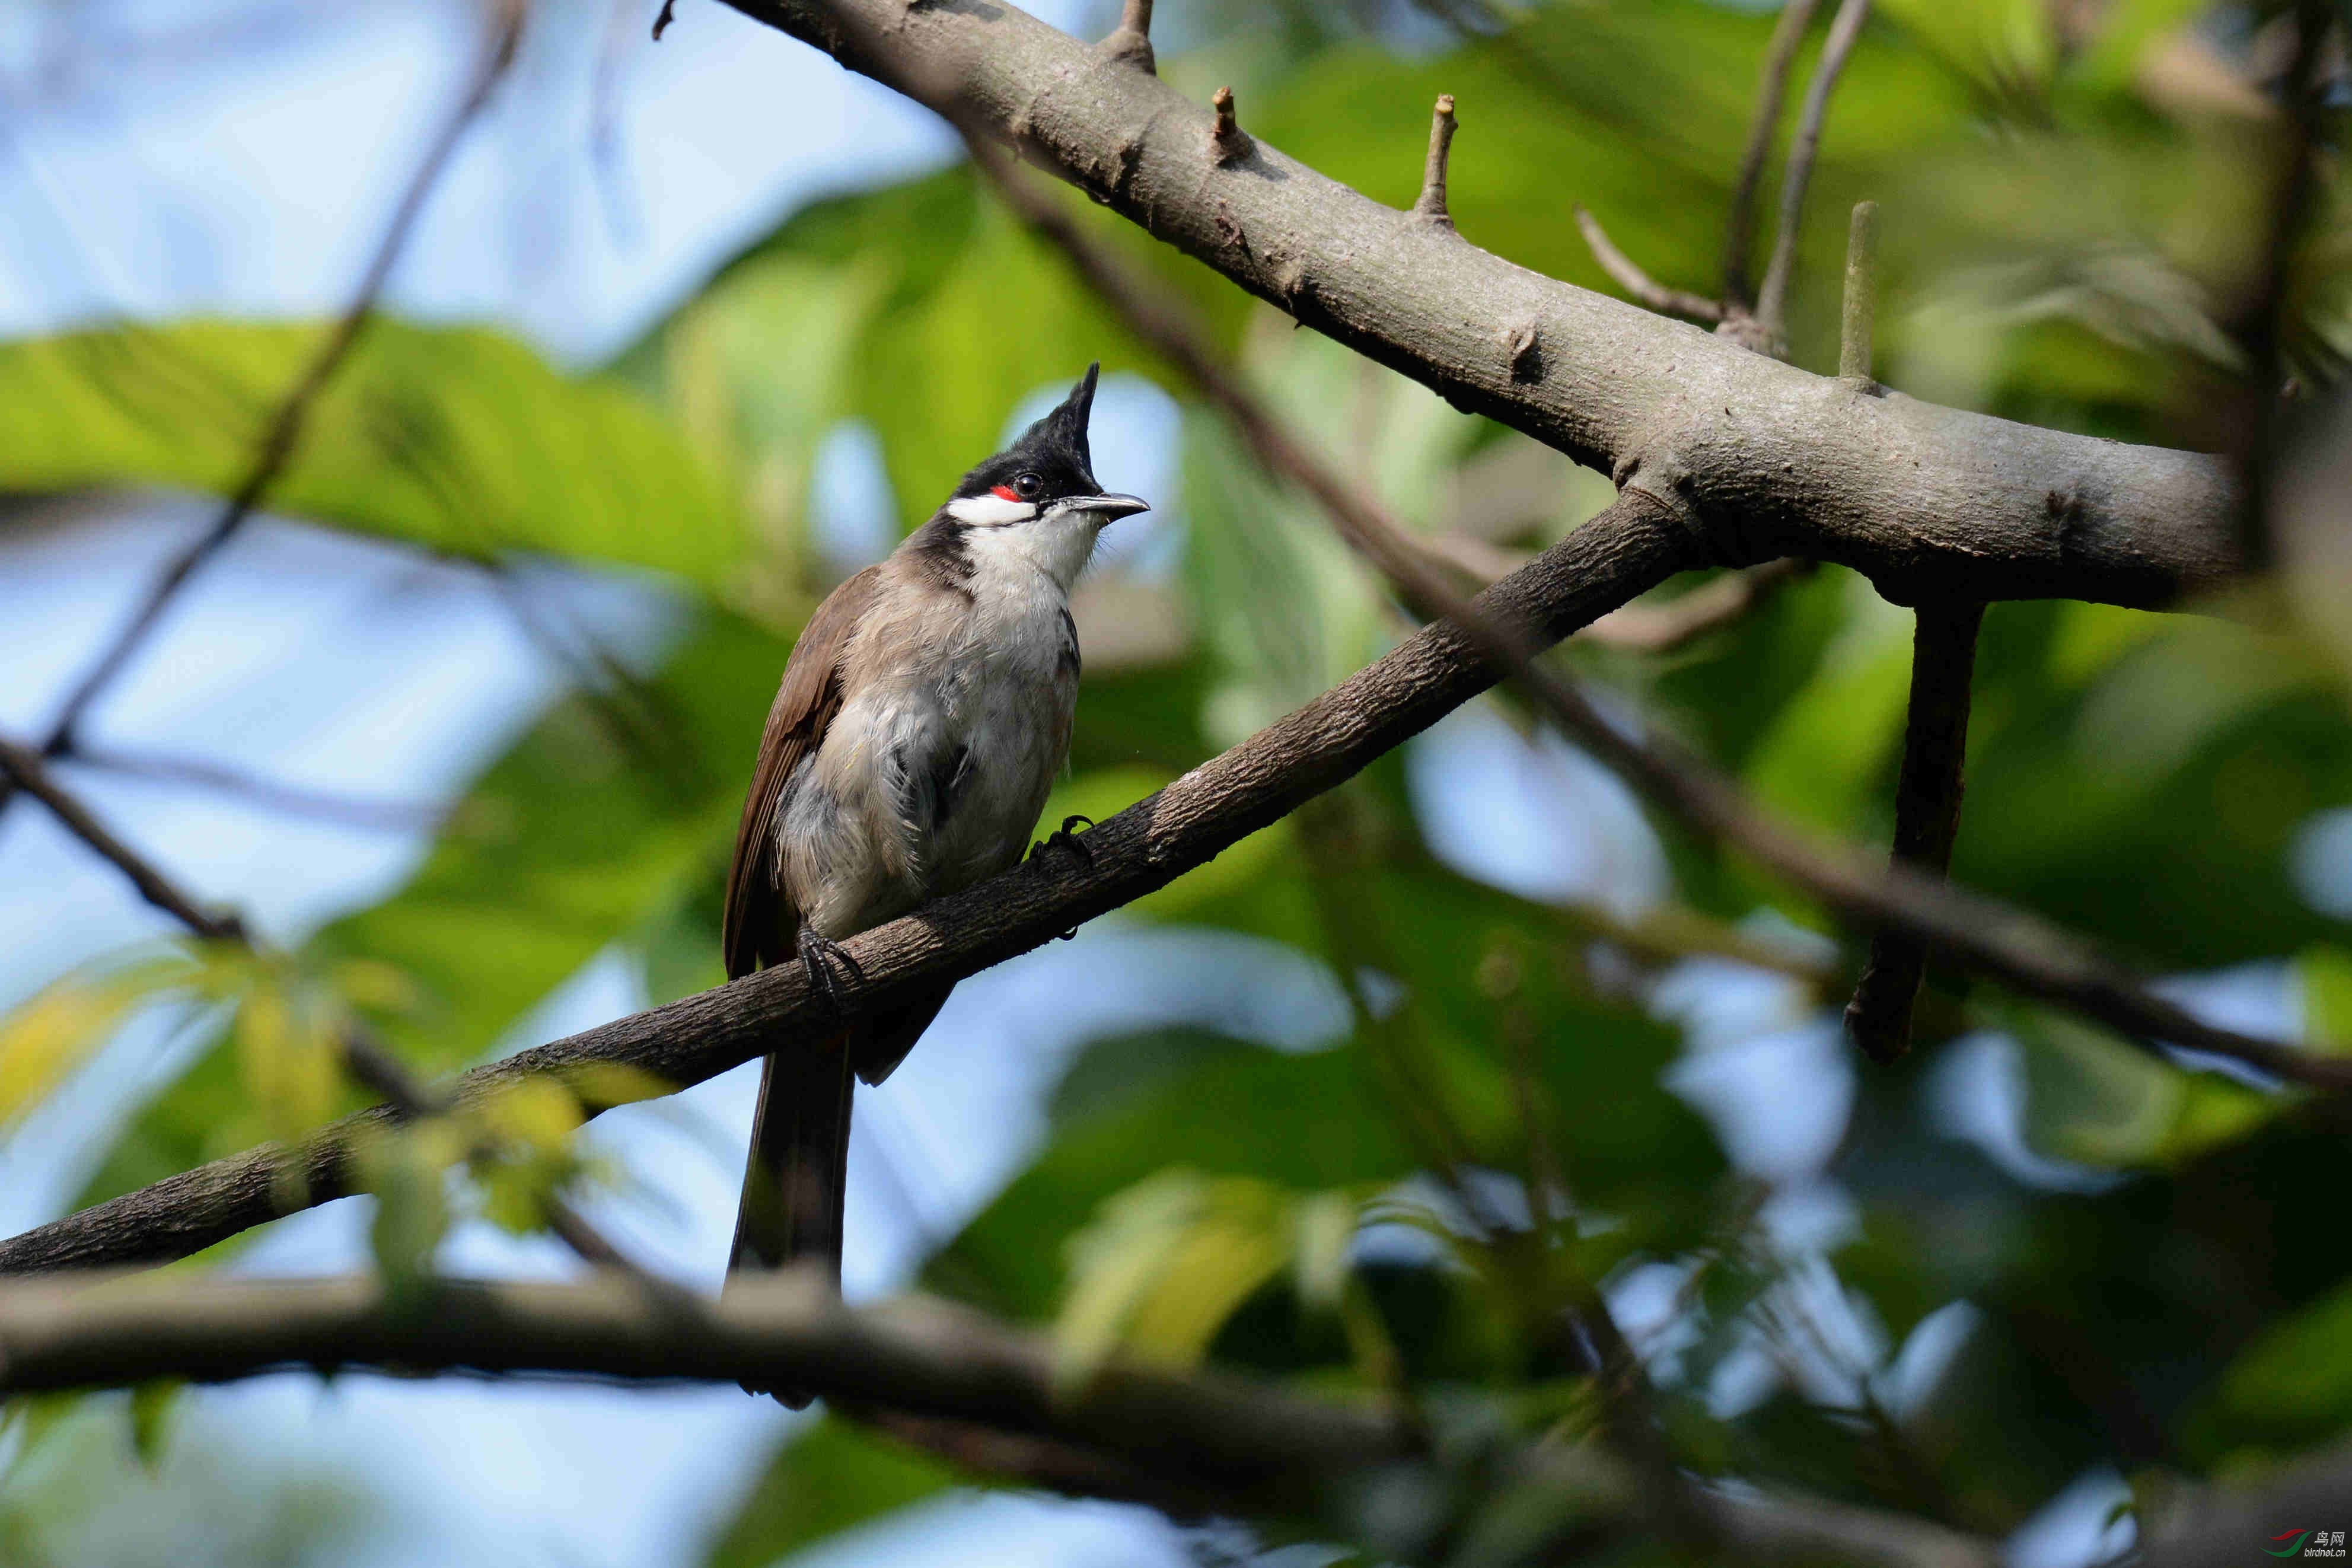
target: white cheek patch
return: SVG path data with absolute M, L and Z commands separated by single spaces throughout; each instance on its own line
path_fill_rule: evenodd
M 975 497 L 958 498 L 950 501 L 946 509 L 950 515 L 966 523 L 980 526 L 996 526 L 1031 521 L 1038 514 L 1034 503 L 1017 500 L 1009 500 L 991 493 Z

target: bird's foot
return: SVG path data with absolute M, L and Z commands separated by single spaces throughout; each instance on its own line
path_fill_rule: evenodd
M 843 947 L 811 928 L 803 927 L 797 937 L 797 952 L 813 984 L 838 1012 L 844 1010 L 842 971 L 862 984 L 866 978 L 858 963 Z
M 1049 847 L 1058 847 L 1073 853 L 1090 869 L 1095 866 L 1093 851 L 1074 831 L 1074 825 L 1084 823 L 1089 829 L 1097 826 L 1092 818 L 1080 815 L 1072 815 L 1065 818 L 1059 829 L 1044 840 L 1034 845 L 1027 858 L 1034 858 Z M 1073 940 L 1077 933 L 1077 927 L 1060 933 L 1060 941 Z
M 1073 815 L 1066 817 L 1058 829 L 1043 841 L 1034 844 L 1028 858 L 1033 858 L 1048 848 L 1062 848 L 1074 854 L 1090 869 L 1094 865 L 1094 857 L 1090 847 L 1085 844 L 1074 830 L 1073 825 L 1081 823 L 1091 828 L 1097 826 L 1092 818 L 1080 815 Z

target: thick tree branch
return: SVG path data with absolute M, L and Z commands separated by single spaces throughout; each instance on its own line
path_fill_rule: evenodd
M 917 1300 L 852 1310 L 811 1274 L 742 1279 L 688 1333 L 631 1287 L 607 1279 L 572 1286 L 434 1281 L 415 1302 L 389 1300 L 375 1280 L 62 1279 L 0 1286 L 0 1394 L 129 1384 L 159 1378 L 224 1381 L 286 1368 L 583 1372 L 621 1378 L 793 1383 L 855 1406 L 886 1406 L 899 1435 L 940 1439 L 965 1462 L 1020 1459 L 1049 1443 L 1054 1484 L 1076 1490 L 1147 1477 L 1160 1491 L 1201 1489 L 1229 1509 L 1289 1513 L 1347 1527 L 1366 1485 L 1444 1473 L 1412 1426 L 1383 1414 L 1214 1373 L 1177 1374 L 1113 1363 L 1075 1393 L 1057 1382 L 1050 1344 L 942 1303 Z M 1791 1497 L 1685 1489 L 1672 1510 L 1696 1526 L 1696 1538 L 1742 1562 L 1869 1564 L 1883 1568 L 1994 1568 L 1995 1545 L 1917 1520 Z M 1532 1485 L 1559 1505 L 1561 1541 L 1645 1524 L 1655 1503 L 1626 1466 L 1591 1446 L 1506 1446 L 1475 1460 L 1490 1485 Z M 1034 1440 L 1018 1447 L 971 1441 L 974 1429 Z
M 398 200 L 349 303 L 274 411 L 244 476 L 206 531 L 168 563 L 121 630 L 68 695 L 41 745 L 45 756 L 71 755 L 79 726 L 91 704 L 137 654 L 185 583 L 234 536 L 265 499 L 295 454 L 313 406 L 359 340 L 430 195 L 459 143 L 511 61 L 528 7 L 528 0 L 499 0 L 490 9 L 489 31 L 463 94 L 429 144 Z M 14 792 L 0 787 L 0 812 L 5 810 Z
M 862 26 L 853 35 L 820 0 L 732 0 L 737 8 L 815 44 L 887 84 L 948 83 L 925 101 L 1018 145 L 1035 162 L 1304 322 L 1436 389 L 1465 410 L 1492 416 L 1608 473 L 1644 467 L 1673 479 L 1665 492 L 1720 558 L 1751 562 L 1791 553 L 1848 563 L 1900 591 L 1906 582 L 1978 600 L 2056 595 L 2134 605 L 2164 605 L 2239 569 L 2234 484 L 2214 458 L 2042 430 L 1813 376 L 1622 303 L 1543 278 L 1326 179 L 1257 139 L 1246 155 L 1221 164 L 1210 153 L 1212 117 L 1161 79 L 1119 65 L 998 0 L 908 7 L 900 0 L 839 0 Z M 852 43 L 853 37 L 887 38 L 885 50 Z
M 2210 1026 L 2150 992 L 2137 977 L 2084 940 L 1987 898 L 1952 890 L 1900 863 L 1879 873 L 1847 846 L 1815 841 L 1762 811 L 1733 781 L 1663 734 L 1644 742 L 1609 723 L 1573 683 L 1533 660 L 1529 641 L 1511 622 L 1466 601 L 1382 504 L 1321 458 L 1217 356 L 1182 308 L 1147 288 L 1064 212 L 960 123 L 976 162 L 1034 230 L 1058 246 L 1096 294 L 1230 419 L 1262 465 L 1313 497 L 1337 532 L 1425 613 L 1446 617 L 1570 736 L 1689 827 L 1738 847 L 1858 924 L 1883 924 L 2005 984 L 2084 1013 L 2155 1050 L 2167 1041 L 2225 1055 L 2290 1079 L 2336 1088 L 2352 1087 L 2352 1064 Z M 1642 500 L 1675 510 L 1645 468 L 1620 477 L 1622 492 L 1612 511 Z M 865 23 L 844 11 L 842 32 L 856 37 Z
M 844 943 L 868 978 L 845 989 L 845 1005 L 855 1014 L 905 999 L 938 982 L 978 972 L 1160 887 L 1341 781 L 1494 683 L 1497 674 L 1460 631 L 1444 625 L 1427 628 L 1331 691 L 1084 835 L 1092 863 L 1051 855 Z M 353 1138 L 384 1123 L 391 1113 L 381 1107 L 335 1123 L 298 1152 L 269 1146 L 197 1168 L 0 1243 L 0 1273 L 164 1260 L 188 1255 L 248 1227 L 349 1191 L 344 1158 Z M 456 1080 L 457 1096 L 481 1096 L 530 1075 L 622 1061 L 681 1086 L 700 1081 L 805 1033 L 832 1028 L 835 1016 L 793 963 L 477 1068 Z M 1602 515 L 1478 597 L 1486 610 L 1548 640 L 1559 638 L 1697 561 L 1695 544 L 1680 528 L 1641 503 Z

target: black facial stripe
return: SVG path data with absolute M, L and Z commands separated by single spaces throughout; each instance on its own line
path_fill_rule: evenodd
M 940 589 L 960 595 L 970 604 L 974 599 L 969 584 L 978 567 L 970 552 L 967 537 L 969 525 L 942 510 L 909 540 L 908 550 L 912 562 L 927 581 Z

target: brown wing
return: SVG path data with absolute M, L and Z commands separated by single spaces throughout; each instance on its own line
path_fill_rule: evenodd
M 841 704 L 841 663 L 851 636 L 870 605 L 879 582 L 879 567 L 869 567 L 844 582 L 817 607 L 793 650 L 763 731 L 754 777 L 743 808 L 729 878 L 721 942 L 730 979 L 793 956 L 798 918 L 788 890 L 778 885 L 772 839 L 782 788 L 802 760 L 817 750 Z

